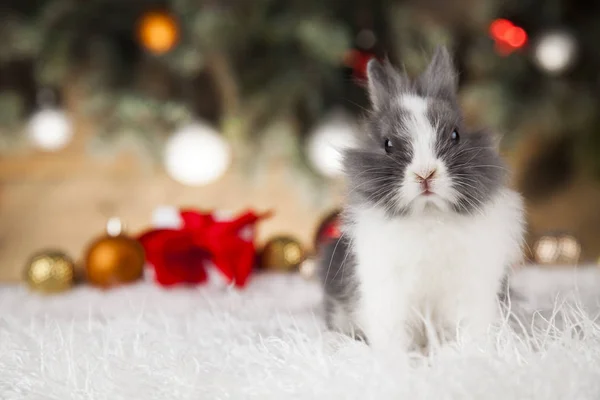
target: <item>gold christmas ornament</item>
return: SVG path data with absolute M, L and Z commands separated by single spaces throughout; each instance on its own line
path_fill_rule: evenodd
M 534 247 L 534 254 L 536 262 L 540 264 L 551 264 L 555 263 L 558 258 L 558 238 L 551 236 L 542 236 L 536 243 Z
M 133 282 L 141 278 L 143 274 L 145 259 L 144 249 L 138 241 L 121 233 L 121 222 L 114 218 L 109 220 L 107 227 L 107 235 L 96 240 L 89 247 L 85 259 L 85 266 L 87 279 L 91 284 L 102 287 L 109 287 Z
M 540 264 L 551 265 L 573 265 L 578 263 L 581 251 L 581 246 L 577 239 L 571 235 L 565 234 L 558 235 L 546 235 L 541 237 L 536 243 L 534 249 L 535 260 Z
M 311 258 L 307 258 L 300 264 L 299 269 L 300 275 L 307 280 L 314 280 L 316 276 L 316 272 L 317 262 L 315 259 Z
M 288 236 L 278 236 L 269 240 L 265 245 L 261 253 L 261 265 L 262 269 L 286 272 L 296 270 L 305 258 L 305 252 L 300 242 L 293 238 Z
M 56 293 L 68 290 L 73 286 L 74 280 L 74 262 L 64 252 L 53 250 L 42 251 L 33 255 L 27 265 L 25 272 L 25 278 L 26 282 L 31 289 L 40 292 L 48 294 Z
M 562 264 L 578 264 L 581 252 L 581 246 L 578 240 L 574 236 L 568 235 L 562 235 L 559 239 L 559 257 L 558 262 Z

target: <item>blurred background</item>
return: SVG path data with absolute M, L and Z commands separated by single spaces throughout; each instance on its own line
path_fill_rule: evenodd
M 37 250 L 60 247 L 78 259 L 91 241 L 103 234 L 108 218 L 118 216 L 133 234 L 152 226 L 153 216 L 165 206 L 238 211 L 250 208 L 275 211 L 273 217 L 259 225 L 259 241 L 280 233 L 292 236 L 310 250 L 322 220 L 340 207 L 344 194 L 336 148 L 349 143 L 358 118 L 368 105 L 364 91 L 365 65 L 371 57 L 387 57 L 413 74 L 421 70 L 437 44 L 450 45 L 460 72 L 460 98 L 471 126 L 485 125 L 502 134 L 502 150 L 514 170 L 513 184 L 527 199 L 529 259 L 546 264 L 598 263 L 600 252 L 600 3 L 590 0 L 343 0 L 2 0 L 0 14 L 0 281 L 19 280 L 25 261 Z

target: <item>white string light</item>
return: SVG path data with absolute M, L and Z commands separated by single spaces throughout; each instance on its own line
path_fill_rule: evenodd
M 214 182 L 224 174 L 230 164 L 231 158 L 230 148 L 228 144 L 217 131 L 205 123 L 198 121 L 179 129 L 167 142 L 164 154 L 164 161 L 166 170 L 173 179 L 185 185 L 195 186 L 204 185 Z

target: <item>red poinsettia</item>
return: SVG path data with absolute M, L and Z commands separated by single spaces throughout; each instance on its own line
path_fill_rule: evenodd
M 155 229 L 144 233 L 138 238 L 145 250 L 147 262 L 154 268 L 156 282 L 162 285 L 168 286 L 181 283 L 196 284 L 206 281 L 208 276 L 206 269 L 209 265 L 214 265 L 224 276 L 227 281 L 241 288 L 245 285 L 253 267 L 256 251 L 254 244 L 254 226 L 257 221 L 268 216 L 269 214 L 259 215 L 251 211 L 245 213 L 231 220 L 217 220 L 212 213 L 203 213 L 192 210 L 187 210 L 179 212 L 183 223 L 181 229 Z

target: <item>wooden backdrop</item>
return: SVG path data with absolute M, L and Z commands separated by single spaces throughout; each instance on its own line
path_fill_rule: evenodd
M 89 129 L 85 129 L 89 122 L 74 116 L 77 129 L 74 140 L 65 150 L 55 153 L 45 153 L 30 151 L 3 156 L 0 161 L 0 281 L 19 280 L 26 260 L 35 251 L 47 248 L 63 248 L 76 259 L 80 259 L 88 243 L 103 232 L 107 217 L 119 216 L 131 232 L 135 233 L 149 226 L 153 210 L 160 205 L 188 206 L 237 211 L 249 206 L 260 210 L 275 209 L 276 215 L 259 226 L 259 241 L 277 233 L 289 233 L 299 238 L 306 246 L 310 246 L 319 220 L 342 200 L 340 185 L 331 184 L 328 203 L 316 206 L 300 196 L 298 191 L 292 190 L 294 183 L 284 172 L 279 161 L 272 164 L 261 183 L 254 184 L 231 172 L 215 184 L 198 188 L 187 188 L 173 181 L 163 173 L 151 173 L 143 167 L 134 155 L 124 153 L 109 162 L 90 157 L 86 150 Z M 585 259 L 592 260 L 600 256 L 600 189 L 597 184 L 583 177 L 575 176 L 568 184 L 551 196 L 528 207 L 531 238 L 550 230 L 566 230 L 581 240 Z M 523 169 L 522 165 L 534 155 L 538 146 L 534 138 L 523 142 L 512 155 L 511 162 L 515 169 L 517 181 Z

